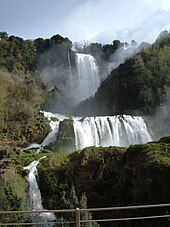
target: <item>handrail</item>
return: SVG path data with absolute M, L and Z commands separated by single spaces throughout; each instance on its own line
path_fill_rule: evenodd
M 97 208 L 89 208 L 85 209 L 83 208 L 79 210 L 81 211 L 101 211 L 118 210 L 125 210 L 136 209 L 151 208 L 168 207 L 170 207 L 170 203 L 166 204 L 161 204 L 145 205 L 128 206 L 117 207 L 113 207 Z M 71 212 L 75 212 L 77 210 L 75 209 L 64 209 L 60 210 L 40 210 L 24 211 L 0 211 L 0 214 L 21 214 L 26 213 L 24 214 L 29 213 L 53 213 L 57 212 L 55 213 Z
M 115 207 L 98 208 L 91 208 L 85 209 L 81 209 L 81 211 L 102 211 L 117 210 L 125 210 L 136 209 L 151 208 L 167 207 L 170 207 L 170 204 L 154 204 L 152 205 L 141 205 L 131 206 Z
M 77 210 L 75 209 L 65 209 L 61 210 L 39 210 L 25 211 L 0 211 L 0 214 L 22 214 L 37 213 L 51 213 L 58 212 L 56 213 L 70 212 L 74 212 Z
M 166 218 L 170 219 L 170 215 L 168 214 L 163 215 L 147 216 L 131 217 L 127 217 L 108 219 L 86 220 L 81 220 L 80 217 L 80 213 L 84 211 L 89 211 L 93 212 L 102 211 L 108 211 L 123 210 L 142 209 L 157 208 L 170 207 L 170 203 L 166 204 L 160 204 L 146 205 L 130 206 L 116 207 L 96 208 L 81 209 L 77 208 L 76 209 L 50 210 L 43 210 L 23 211 L 0 211 L 0 215 L 5 214 L 3 215 L 14 214 L 24 214 L 43 213 L 65 213 L 70 212 L 75 213 L 75 220 L 73 221 L 59 221 L 61 222 L 55 221 L 50 222 L 22 223 L 0 223 L 0 226 L 14 226 L 35 225 L 56 224 L 76 224 L 76 227 L 80 227 L 81 222 L 82 223 L 99 222 L 108 222 L 125 221 L 142 220 L 147 219 L 151 219 Z

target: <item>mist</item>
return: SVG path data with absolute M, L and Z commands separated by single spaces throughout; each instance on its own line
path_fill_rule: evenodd
M 100 80 L 98 71 L 98 67 L 95 58 L 89 54 L 77 53 L 70 50 L 61 44 L 57 44 L 51 48 L 43 53 L 40 57 L 38 63 L 37 71 L 38 71 L 39 78 L 38 78 L 41 84 L 45 89 L 47 93 L 47 99 L 45 104 L 44 109 L 60 113 L 69 114 L 72 108 L 79 103 L 84 100 L 95 94 L 100 84 Z
M 131 42 L 131 44 L 125 43 L 118 48 L 113 55 L 110 56 L 109 62 L 107 66 L 107 70 L 106 74 L 109 75 L 113 69 L 116 69 L 119 65 L 124 63 L 127 59 L 131 58 L 138 53 L 150 46 L 150 44 L 145 42 L 143 42 L 140 44 L 136 43 L 133 39 Z
M 68 59 L 68 55 L 69 51 L 65 44 L 61 43 L 62 44 L 56 44 L 42 54 L 38 60 L 38 66 L 37 68 L 39 80 L 41 84 L 45 89 L 47 93 L 47 99 L 44 108 L 45 109 L 51 110 L 52 112 L 56 112 L 63 113 L 68 111 L 72 105 L 73 101 L 72 102 L 71 92 L 70 79 L 69 81 L 70 73 L 70 68 Z
M 151 123 L 151 127 L 153 131 L 154 137 L 154 139 L 158 139 L 163 136 L 169 134 L 170 124 L 170 93 L 168 90 L 166 98 L 164 100 L 161 105 L 157 107 L 155 113 L 152 117 L 152 119 L 150 119 Z
M 126 43 L 120 43 L 120 45 L 114 53 L 110 55 L 108 60 L 99 59 L 102 57 L 97 52 L 97 60 L 90 54 L 77 53 L 69 49 L 66 43 L 57 43 L 40 55 L 38 61 L 38 65 L 37 69 L 39 77 L 38 79 L 40 82 L 42 87 L 44 87 L 47 93 L 47 98 L 44 106 L 42 107 L 46 110 L 63 114 L 70 114 L 73 108 L 81 102 L 89 98 L 94 96 L 103 80 L 106 79 L 113 69 L 117 68 L 120 64 L 124 63 L 127 59 L 132 57 L 140 51 L 148 46 L 150 44 L 144 43 L 139 45 L 133 40 L 130 45 Z

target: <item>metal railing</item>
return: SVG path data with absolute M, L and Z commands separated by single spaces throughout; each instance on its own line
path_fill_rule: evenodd
M 128 206 L 118 207 L 98 208 L 81 209 L 77 208 L 75 209 L 55 210 L 44 210 L 24 211 L 0 211 L 0 218 L 2 214 L 3 215 L 12 215 L 31 214 L 51 213 L 75 213 L 75 220 L 71 221 L 61 221 L 43 222 L 39 222 L 19 223 L 0 223 L 0 226 L 17 226 L 46 225 L 46 224 L 51 225 L 71 224 L 75 224 L 76 227 L 80 227 L 82 223 L 98 222 L 96 223 L 105 222 L 110 222 L 125 221 L 129 221 L 138 220 L 166 218 L 170 221 L 170 217 L 169 213 L 164 215 L 147 216 L 129 217 L 116 218 L 108 219 L 85 220 L 81 220 L 80 216 L 81 212 L 86 212 L 84 211 L 92 212 L 111 211 L 129 210 L 140 209 L 160 208 L 166 208 L 170 207 L 170 204 L 157 204 L 153 205 L 148 205 Z

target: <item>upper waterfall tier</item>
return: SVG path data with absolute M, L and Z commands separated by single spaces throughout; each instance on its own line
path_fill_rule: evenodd
M 99 74 L 98 72 L 98 68 L 94 57 L 88 54 L 76 53 L 76 57 L 77 73 L 77 78 L 75 83 L 76 85 L 75 90 L 77 97 L 77 101 L 79 101 L 79 102 L 84 100 L 95 94 L 100 84 Z

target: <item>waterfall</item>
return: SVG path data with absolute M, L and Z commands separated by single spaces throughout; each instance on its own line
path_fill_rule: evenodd
M 76 58 L 77 72 L 77 76 L 75 90 L 75 94 L 77 98 L 77 102 L 83 101 L 84 100 L 95 94 L 100 84 L 99 74 L 98 72 L 98 68 L 94 57 L 88 54 L 76 53 Z
M 37 179 L 36 179 L 38 174 L 37 172 L 37 168 L 36 168 L 39 163 L 41 159 L 45 158 L 47 156 L 44 156 L 37 161 L 35 161 L 31 162 L 28 166 L 24 167 L 24 170 L 29 170 L 28 180 L 29 186 L 29 191 L 30 209 L 33 210 L 44 210 L 42 203 L 41 194 L 38 186 Z M 50 213 L 46 212 L 48 213 L 34 214 L 32 216 L 32 221 L 34 222 L 38 222 L 42 221 L 44 222 L 48 222 L 56 220 L 55 215 L 52 213 Z M 51 225 L 43 225 L 42 223 L 42 226 L 49 227 L 51 227 Z
M 44 114 L 44 115 L 49 121 L 51 129 L 50 133 L 45 138 L 41 144 L 34 143 L 23 149 L 26 150 L 31 149 L 35 149 L 38 151 L 35 153 L 39 153 L 45 146 L 50 144 L 51 143 L 55 141 L 59 128 L 60 121 L 65 120 L 63 119 L 67 118 L 66 116 L 62 115 L 56 113 L 56 114 L 51 113 L 51 112 L 42 111 L 40 112 Z
M 43 112 L 45 117 L 49 120 L 51 129 L 52 130 L 43 141 L 41 144 L 41 147 L 43 147 L 55 141 L 59 128 L 60 121 L 64 120 L 66 117 L 66 116 L 58 114 L 53 114 L 49 112 L 41 111 Z
M 76 145 L 76 149 L 82 149 L 89 146 L 129 146 L 130 144 L 145 143 L 151 140 L 151 137 L 148 131 L 145 123 L 142 117 L 134 117 L 126 115 L 121 115 L 119 116 L 113 116 L 91 117 L 87 117 L 83 119 L 74 118 L 74 128 Z
M 66 116 L 58 114 L 53 114 L 49 112 L 44 112 L 44 116 L 47 117 L 50 123 L 52 130 L 48 136 L 46 137 L 41 145 L 42 148 L 52 142 L 56 140 L 57 134 L 59 127 L 60 122 L 64 120 L 69 118 L 73 119 L 73 126 L 74 130 L 75 142 L 76 149 L 82 149 L 89 146 L 128 146 L 131 144 L 145 143 L 152 140 L 152 139 L 147 129 L 147 127 L 143 118 L 139 116 L 122 115 L 112 116 L 107 116 L 85 117 L 86 118 L 71 116 Z

